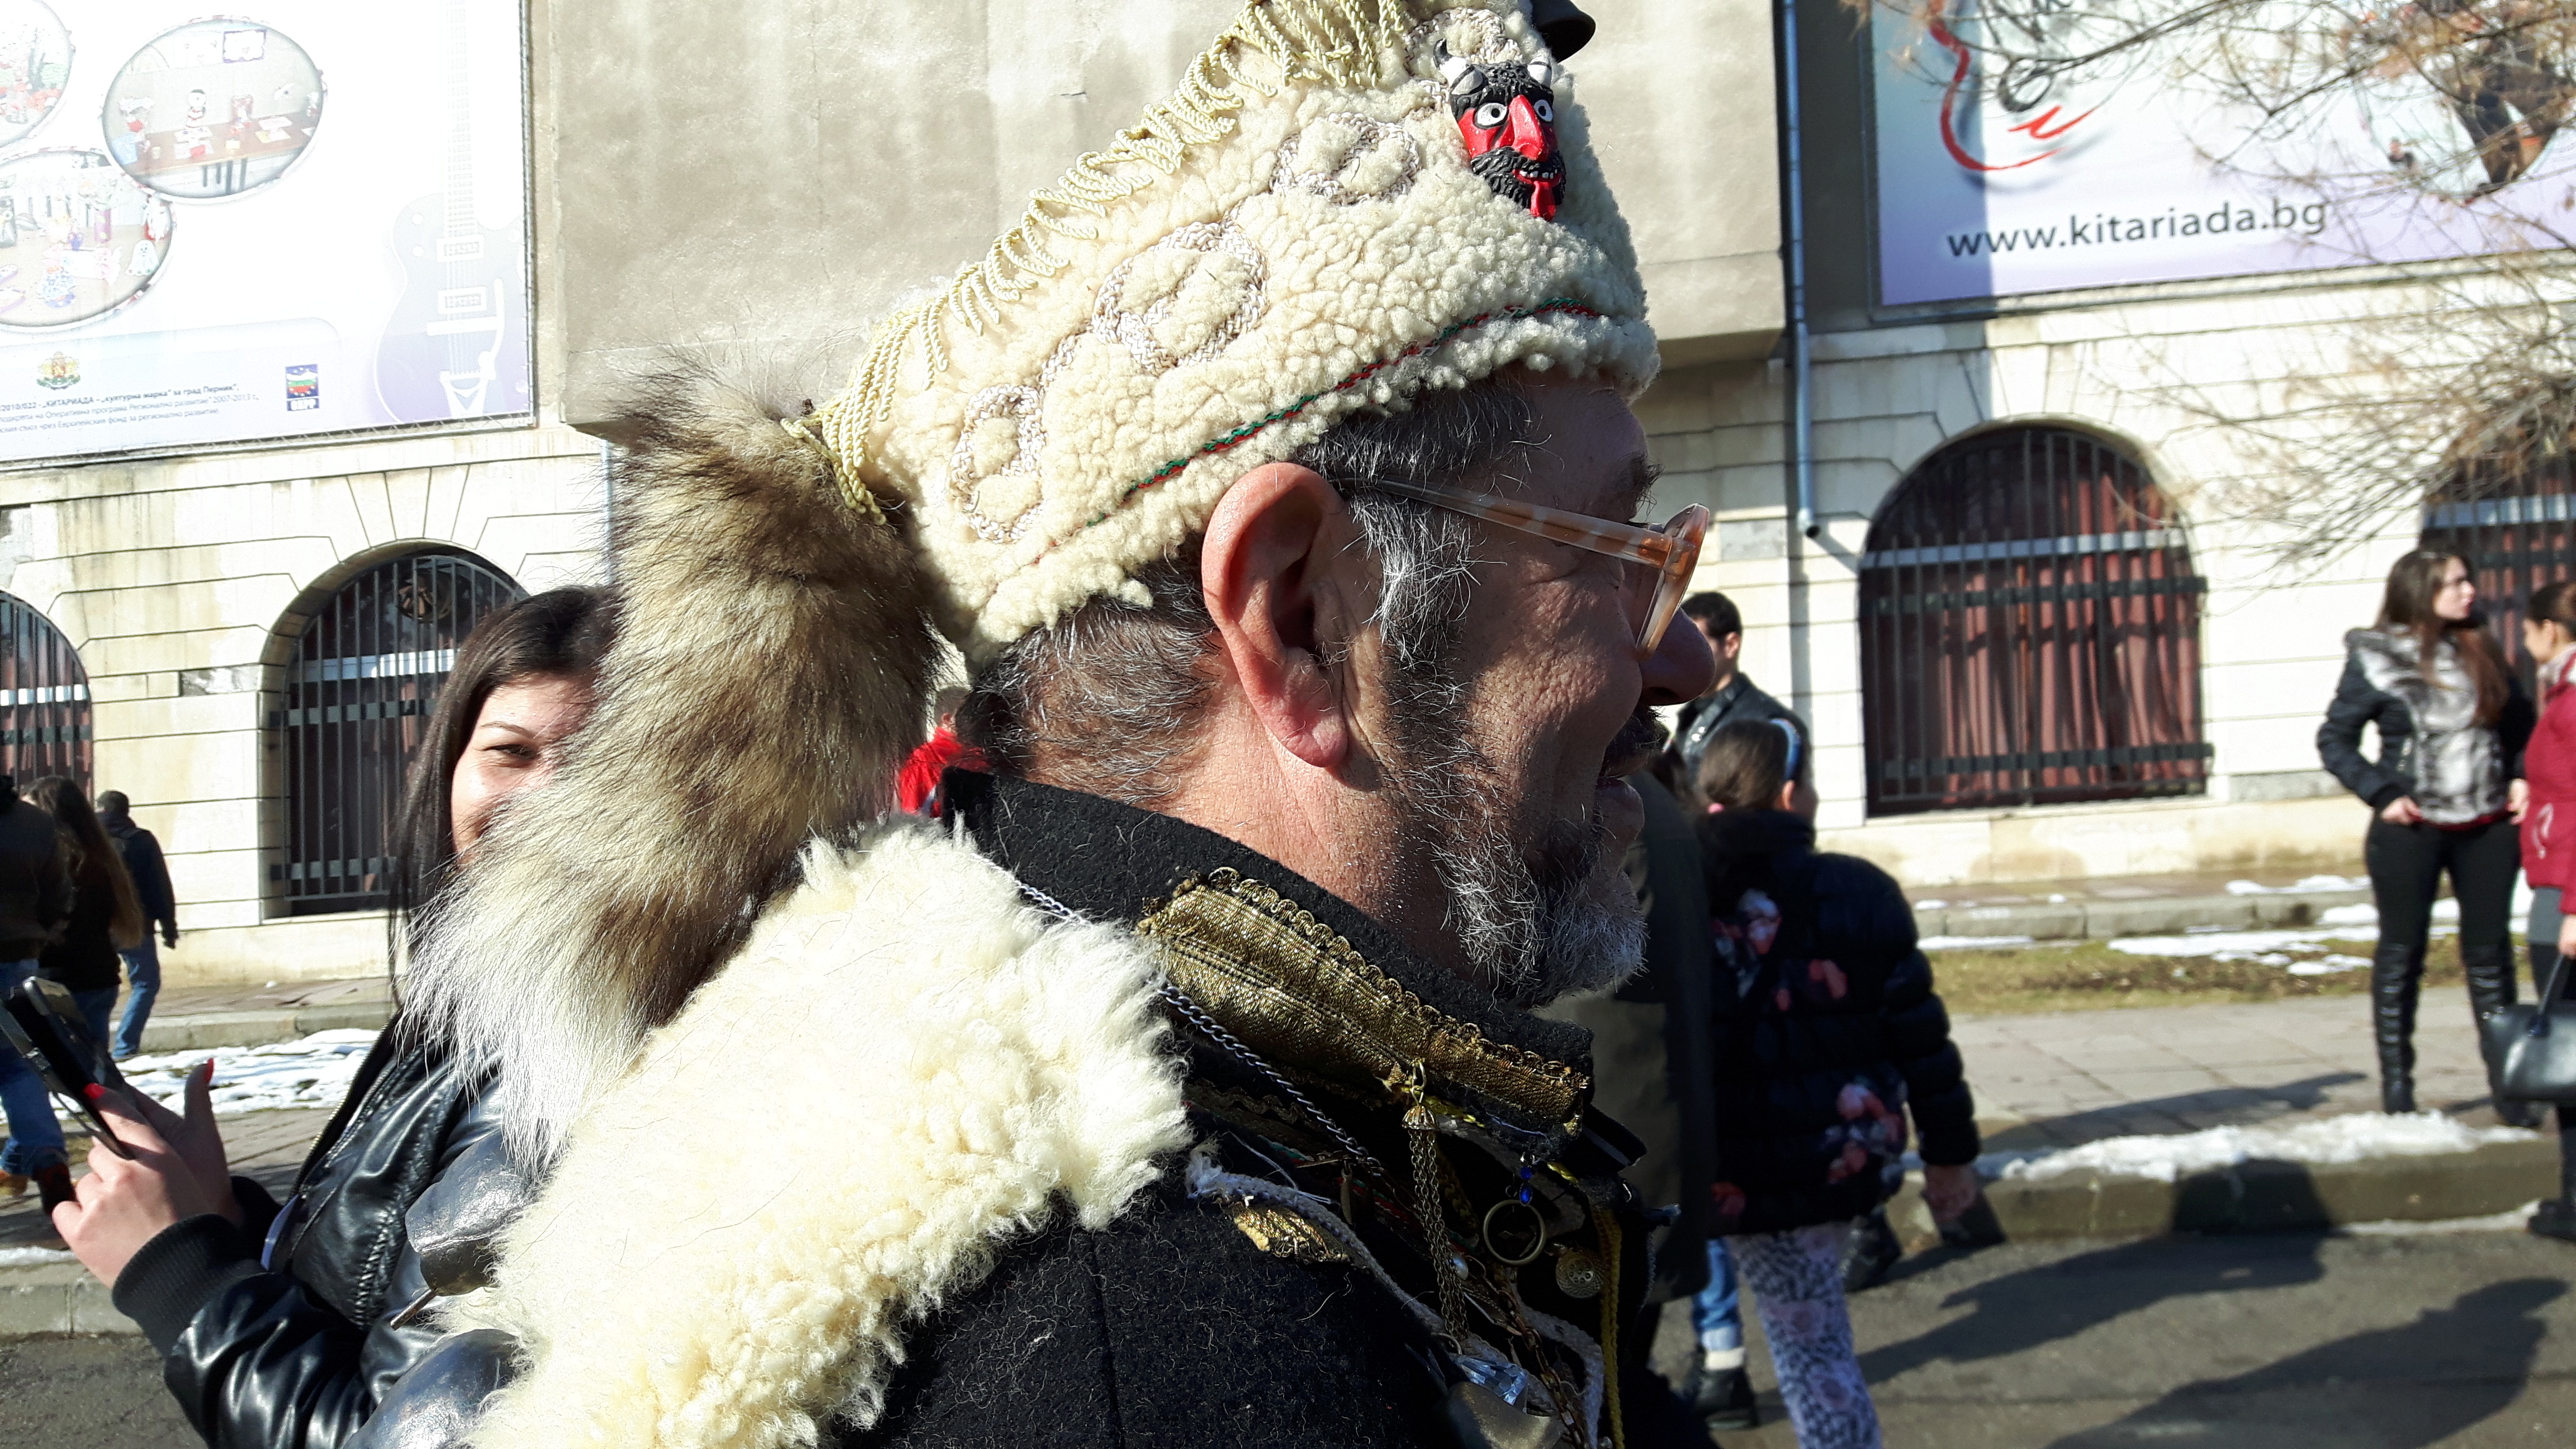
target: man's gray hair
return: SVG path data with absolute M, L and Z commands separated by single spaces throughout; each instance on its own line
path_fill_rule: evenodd
M 1142 607 L 1103 595 L 1019 641 L 980 674 L 957 716 L 958 734 L 1005 774 L 1039 773 L 1068 788 L 1152 809 L 1166 803 L 1206 737 L 1201 728 L 1216 678 L 1206 659 L 1216 633 L 1199 584 L 1200 544 L 1195 536 L 1180 553 L 1136 572 L 1154 602 Z M 1474 562 L 1472 522 L 1461 515 L 1359 485 L 1378 478 L 1489 490 L 1491 470 L 1534 442 L 1534 412 L 1527 397 L 1506 381 L 1486 380 L 1459 390 L 1435 389 L 1404 412 L 1356 414 L 1292 456 L 1340 489 L 1383 579 L 1374 623 L 1397 671 L 1427 684 L 1439 679 L 1468 605 Z

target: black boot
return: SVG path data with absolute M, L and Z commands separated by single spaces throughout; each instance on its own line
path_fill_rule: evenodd
M 1842 1262 L 1844 1289 L 1847 1295 L 1857 1294 L 1879 1284 L 1904 1256 L 1904 1251 L 1883 1206 L 1857 1222 L 1846 1241 Z
M 1713 1429 L 1750 1429 L 1760 1426 L 1758 1406 L 1745 1368 L 1709 1369 L 1702 1358 L 1696 1356 L 1678 1393 L 1687 1410 Z
M 2412 1073 L 2415 1057 L 2412 1041 L 2422 963 L 2421 949 L 2382 939 L 2375 950 L 2372 971 L 2374 1030 L 2382 1077 L 2383 1111 L 2394 1114 L 2416 1111 Z
M 2463 943 L 2463 963 L 2473 1015 L 2483 1041 L 2483 1024 L 2488 1017 L 2515 1004 L 2517 995 L 2515 975 L 2508 945 L 2504 950 L 2469 947 Z M 2499 1120 L 2509 1126 L 2528 1129 L 2538 1126 L 2544 1113 L 2541 1104 L 2505 1098 L 2500 1089 L 2493 1061 L 2487 1063 L 2491 1099 Z

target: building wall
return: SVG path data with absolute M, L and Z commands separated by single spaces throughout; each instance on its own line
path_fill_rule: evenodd
M 1852 329 L 1816 338 L 1816 483 L 1822 536 L 1799 540 L 1785 524 L 1790 501 L 1784 368 L 1759 364 L 1674 370 L 1641 405 L 1665 474 L 1657 505 L 1704 501 L 1718 516 L 1717 546 L 1698 583 L 1730 593 L 1747 616 L 1746 671 L 1813 721 L 1822 831 L 1833 846 L 1877 858 L 1912 886 L 2147 873 L 2350 867 L 2357 860 L 2365 813 L 2319 769 L 2313 735 L 2343 662 L 2342 633 L 2371 621 L 2388 564 L 2415 542 L 2420 521 L 2410 509 L 2385 517 L 2374 537 L 2319 565 L 2284 570 L 2266 548 L 2284 535 L 2234 515 L 2228 489 L 2276 464 L 2241 433 L 2208 425 L 2195 409 L 2252 409 L 2256 391 L 2284 375 L 2333 366 L 2368 311 L 2393 305 L 2388 287 L 2349 283 L 2195 296 L 2171 295 L 2013 316 Z M 2207 581 L 2201 636 L 2204 736 L 2216 749 L 2206 796 L 2152 801 L 1938 812 L 1873 820 L 1866 814 L 1857 575 L 1871 520 L 1907 473 L 1951 439 L 2014 422 L 2079 427 L 2128 445 L 2179 505 L 2196 569 Z
M 287 918 L 270 870 L 283 859 L 282 735 L 269 726 L 305 616 L 344 580 L 371 565 L 429 543 L 475 552 L 530 591 L 596 578 L 602 503 L 598 442 L 566 428 L 521 428 L 20 472 L 0 478 L 0 588 L 42 610 L 79 650 L 93 692 L 94 788 L 123 790 L 168 853 L 183 940 L 163 956 L 170 985 L 320 979 L 380 970 L 386 941 L 381 913 Z
M 543 327 L 562 360 L 552 396 L 570 423 L 607 424 L 639 371 L 679 347 L 758 368 L 783 398 L 820 397 L 839 385 L 874 319 L 980 257 L 1038 190 L 1143 115 L 1241 8 L 1241 0 L 959 0 L 930 6 L 706 5 L 697 0 L 537 0 L 531 10 L 540 204 L 539 284 L 551 305 Z M 1600 29 L 1567 70 L 1634 235 L 1667 355 L 1686 361 L 1767 355 L 1781 325 L 1773 67 L 1765 0 L 1585 0 Z

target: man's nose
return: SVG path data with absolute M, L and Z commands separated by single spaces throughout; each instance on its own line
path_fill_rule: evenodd
M 1715 678 L 1715 660 L 1705 634 L 1687 618 L 1675 617 L 1654 652 L 1645 661 L 1643 673 L 1644 703 L 1650 706 L 1674 705 L 1696 699 L 1707 692 Z
M 1530 97 L 1514 97 L 1509 104 L 1504 145 L 1533 161 L 1544 159 L 1550 148 L 1550 137 L 1545 124 L 1538 119 Z

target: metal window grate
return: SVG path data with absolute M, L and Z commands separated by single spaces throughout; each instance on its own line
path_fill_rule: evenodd
M 12 595 L 0 592 L 0 635 L 5 635 L 6 653 L 0 656 L 0 773 L 10 774 L 22 788 L 45 775 L 62 775 L 79 782 L 85 792 L 90 786 L 93 742 L 90 694 L 83 665 L 68 638 L 39 611 Z
M 2107 441 L 2063 428 L 2018 428 L 1975 436 L 1936 453 L 1902 483 L 1873 525 L 1860 566 L 1858 599 L 1869 810 L 1874 814 L 2191 794 L 2205 790 L 2211 750 L 2200 734 L 2199 613 L 2204 589 L 2169 503 L 2138 461 Z
M 473 557 L 453 553 L 419 553 L 387 562 L 349 581 L 307 623 L 288 674 L 285 709 L 274 718 L 286 738 L 288 859 L 278 872 L 290 915 L 382 908 L 387 902 L 388 855 L 406 774 L 423 743 L 429 716 L 459 644 L 487 612 L 522 595 L 512 580 Z
M 2571 458 L 2564 445 L 2550 447 L 2545 433 L 2531 445 L 2501 447 L 2458 468 L 2427 501 L 2420 547 L 2458 554 L 2472 565 L 2480 608 L 2497 643 L 2504 648 L 2528 688 L 2535 664 L 2524 648 L 2521 626 L 2530 594 L 2544 584 L 2576 576 L 2576 480 L 2571 480 Z

